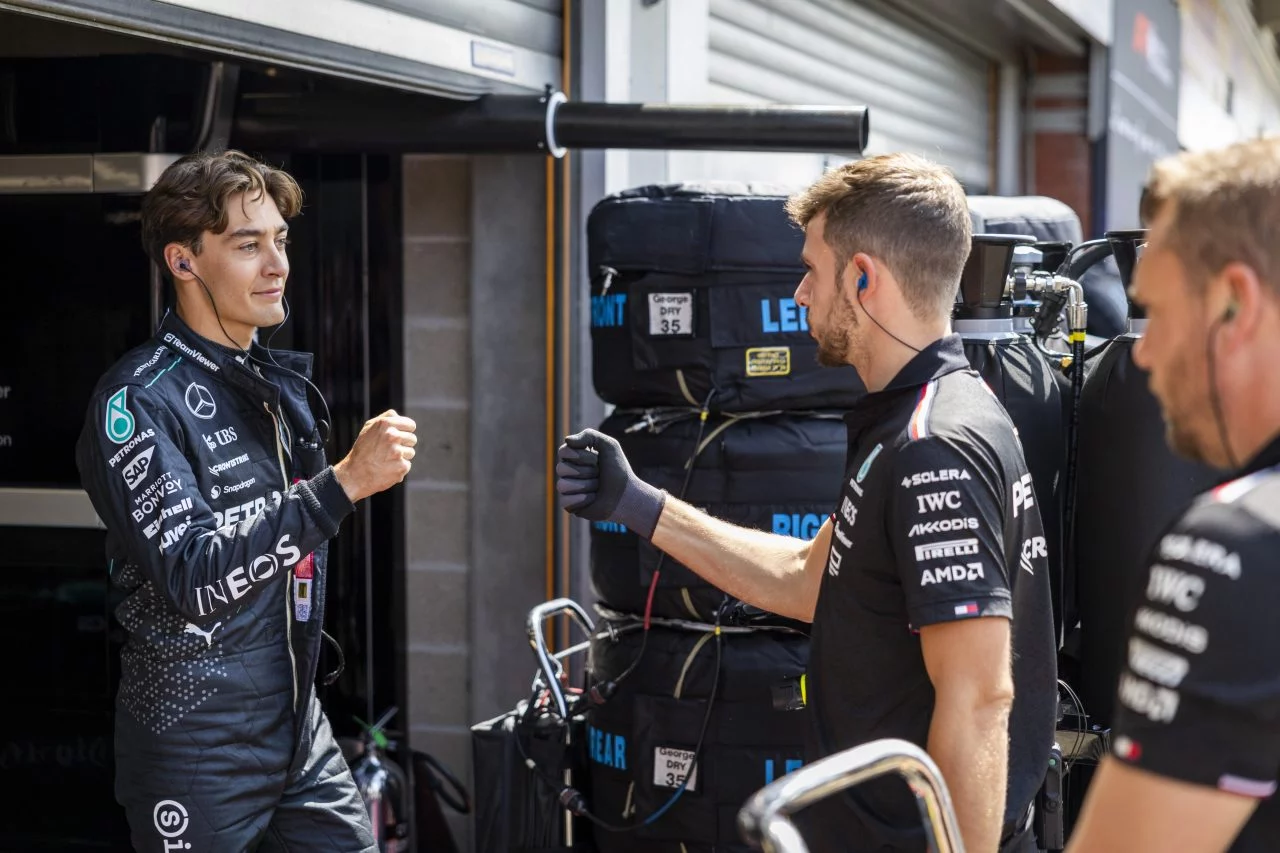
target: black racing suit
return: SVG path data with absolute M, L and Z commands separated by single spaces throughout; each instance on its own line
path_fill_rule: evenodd
M 122 652 L 122 678 L 115 702 L 116 797 L 127 811 L 134 847 L 145 851 L 374 850 L 370 821 L 313 690 L 323 626 L 327 543 L 354 507 L 326 463 L 302 380 L 274 367 L 266 351 L 254 344 L 252 354 L 265 365 L 243 362 L 241 353 L 203 339 L 171 312 L 151 341 L 125 355 L 97 384 L 77 446 L 77 462 L 85 488 L 107 528 L 107 550 L 112 582 L 130 593 L 115 612 L 130 636 Z M 309 377 L 310 355 L 274 351 L 278 364 Z
M 1015 697 L 1009 722 L 1008 782 L 1001 851 L 1036 850 L 1031 824 L 1031 804 L 1045 776 L 1054 735 L 1057 699 L 1056 656 L 1046 544 L 1037 501 L 1015 429 L 1006 411 L 967 362 L 960 339 L 951 334 L 923 350 L 882 391 L 867 394 L 848 413 L 849 448 L 841 501 L 832 517 L 833 536 L 813 621 L 808 693 L 812 724 L 810 760 L 881 738 L 901 738 L 927 749 L 935 693 L 924 663 L 919 632 L 925 626 L 982 617 L 1010 618 Z M 920 817 L 904 782 L 887 778 L 862 785 L 847 796 L 816 805 L 797 817 L 812 850 L 924 851 Z
M 1118 759 L 1162 776 L 1259 800 L 1258 807 L 1229 849 L 1233 853 L 1274 851 L 1280 838 L 1280 804 L 1274 796 L 1280 776 L 1280 597 L 1280 441 L 1278 437 L 1245 467 L 1240 476 L 1200 496 L 1153 547 L 1144 586 L 1130 619 L 1118 689 L 1111 750 Z

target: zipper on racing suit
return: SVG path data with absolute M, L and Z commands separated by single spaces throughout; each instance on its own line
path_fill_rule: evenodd
M 287 624 L 286 633 L 286 643 L 288 650 L 291 664 L 293 693 L 293 707 L 296 714 L 298 708 L 298 690 L 296 657 L 292 644 L 293 614 L 293 603 L 291 599 L 291 584 L 284 583 Z M 277 456 L 280 467 L 284 491 L 288 489 L 288 473 L 284 458 L 284 453 L 281 441 L 281 427 L 279 419 L 268 403 L 264 400 L 264 408 L 272 420 Z

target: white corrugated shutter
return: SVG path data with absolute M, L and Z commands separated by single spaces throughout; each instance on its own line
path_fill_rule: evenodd
M 964 48 L 892 14 L 847 0 L 710 0 L 708 94 L 712 100 L 731 102 L 766 102 L 811 105 L 866 104 L 870 109 L 870 139 L 866 154 L 908 150 L 951 166 L 970 192 L 987 192 L 992 184 L 990 148 L 990 62 Z

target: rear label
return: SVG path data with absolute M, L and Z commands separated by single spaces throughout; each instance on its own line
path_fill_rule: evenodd
M 656 747 L 655 752 L 653 783 L 655 787 L 677 788 L 682 784 L 692 765 L 695 753 L 691 751 L 665 747 Z M 688 791 L 695 791 L 697 782 L 697 768 L 695 767 L 686 787 Z

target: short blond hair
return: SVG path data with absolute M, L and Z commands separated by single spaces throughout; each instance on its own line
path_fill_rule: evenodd
M 1167 208 L 1173 212 L 1168 233 L 1171 248 L 1189 269 L 1210 277 L 1231 262 L 1245 262 L 1274 293 L 1280 289 L 1280 135 L 1232 144 L 1226 148 L 1177 154 L 1158 161 L 1152 169 L 1139 207 L 1143 222 L 1149 226 Z
M 908 306 L 917 318 L 928 321 L 951 315 L 964 265 L 971 249 L 972 225 L 964 190 L 950 170 L 919 156 L 896 152 L 851 162 L 829 171 L 807 189 L 788 200 L 786 210 L 793 221 L 804 228 L 817 216 L 825 214 L 824 238 L 836 257 L 838 274 L 856 252 L 864 252 L 882 261 L 898 280 Z

